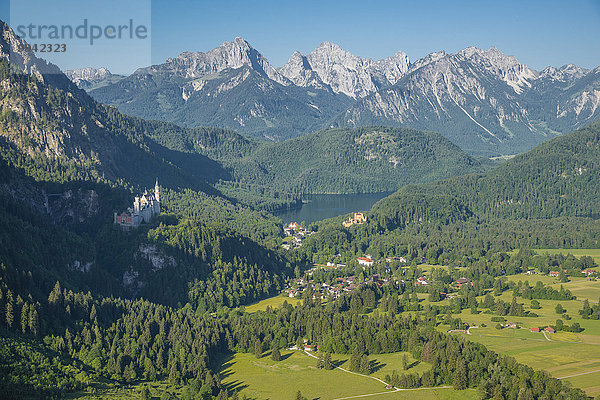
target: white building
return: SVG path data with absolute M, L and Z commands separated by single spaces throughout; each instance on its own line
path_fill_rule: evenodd
M 153 217 L 160 214 L 160 194 L 158 180 L 157 178 L 153 194 L 146 191 L 145 190 L 142 196 L 136 196 L 132 207 L 130 207 L 125 211 L 120 214 L 114 213 L 114 223 L 120 225 L 123 229 L 127 229 L 139 226 L 142 222 L 149 223 Z

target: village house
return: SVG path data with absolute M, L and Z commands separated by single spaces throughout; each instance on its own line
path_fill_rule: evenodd
M 373 265 L 374 261 L 371 258 L 367 257 L 358 257 L 357 260 L 360 265 L 365 266 L 369 266 Z
M 530 327 L 530 332 L 537 333 L 541 332 L 540 331 L 539 327 L 532 327 L 531 329 Z
M 431 283 L 428 280 L 423 277 L 419 277 L 415 283 L 415 285 L 428 285 Z
M 597 271 L 596 271 L 592 269 L 585 269 L 583 272 L 584 275 L 588 276 L 592 275 L 597 274 Z
M 319 347 L 318 345 L 313 345 L 305 344 L 303 348 L 305 350 L 303 351 L 311 352 L 318 351 Z
M 390 263 L 394 261 L 397 261 L 402 263 L 406 263 L 407 261 L 405 257 L 399 257 L 393 256 L 395 257 L 390 257 L 386 258 L 386 262 Z
M 553 277 L 557 277 L 561 274 L 560 273 L 559 271 L 551 271 L 550 270 L 549 275 Z
M 549 326 L 545 328 L 544 331 L 548 333 L 555 333 L 555 329 Z

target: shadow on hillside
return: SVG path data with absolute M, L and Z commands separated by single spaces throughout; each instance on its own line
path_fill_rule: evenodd
M 346 364 L 348 360 L 332 360 L 332 363 L 335 368 L 340 367 L 341 367 L 345 364 Z M 348 364 L 349 366 L 349 363 Z
M 244 381 L 235 380 L 233 381 L 223 385 L 223 388 L 231 393 L 235 392 L 239 392 L 248 387 L 248 385 L 243 382 Z
M 232 375 L 233 373 L 234 372 L 230 369 L 235 363 L 233 362 L 226 362 L 221 365 L 221 369 L 219 373 L 220 378 L 223 379 L 224 379 Z
M 386 366 L 386 364 L 385 363 L 381 363 L 377 361 L 371 359 L 370 364 L 371 373 L 374 373 L 378 371 L 382 368 Z

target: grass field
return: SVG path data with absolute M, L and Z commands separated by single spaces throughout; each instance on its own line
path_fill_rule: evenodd
M 513 356 L 516 360 L 537 369 L 545 370 L 555 377 L 564 378 L 574 386 L 584 389 L 589 395 L 596 396 L 600 394 L 600 321 L 582 319 L 578 312 L 582 307 L 582 300 L 586 298 L 596 302 L 600 294 L 600 281 L 589 281 L 583 278 L 572 278 L 571 282 L 561 284 L 578 296 L 578 300 L 538 300 L 542 308 L 534 311 L 539 317 L 525 317 L 505 316 L 505 320 L 516 322 L 523 329 L 495 329 L 496 322 L 490 322 L 494 314 L 485 313 L 471 314 L 470 310 L 464 310 L 461 314 L 455 315 L 472 326 L 486 324 L 487 326 L 469 330 L 471 335 L 459 334 L 470 340 L 484 344 L 488 348 L 502 354 Z M 542 327 L 555 324 L 558 318 L 563 319 L 564 323 L 569 325 L 578 322 L 584 329 L 582 333 L 560 332 L 553 334 L 548 334 L 549 342 L 543 334 L 529 332 L 530 327 Z M 562 285 L 554 278 L 538 275 L 530 276 L 522 274 L 507 277 L 512 281 L 527 280 L 532 285 L 539 280 L 557 289 Z M 555 313 L 555 306 L 560 303 L 572 319 L 568 320 Z M 512 290 L 495 298 L 508 302 L 512 301 Z M 519 302 L 524 304 L 526 310 L 530 310 L 530 300 L 518 298 Z M 439 329 L 448 329 L 443 324 Z M 479 296 L 480 301 L 484 298 Z
M 541 255 L 546 254 L 554 255 L 557 254 L 565 254 L 563 255 L 571 254 L 576 257 L 588 256 L 592 257 L 597 264 L 600 264 L 600 249 L 533 249 L 534 252 Z
M 280 306 L 286 301 L 293 306 L 297 305 L 301 300 L 297 298 L 291 298 L 287 296 L 282 295 L 278 295 L 270 298 L 265 299 L 253 304 L 246 306 L 245 309 L 247 312 L 252 313 L 258 311 L 264 311 L 269 306 L 273 308 L 276 308 Z
M 321 370 L 316 368 L 316 360 L 299 351 L 282 351 L 282 361 L 275 362 L 267 355 L 257 360 L 253 354 L 237 354 L 224 361 L 221 373 L 222 382 L 230 389 L 241 390 L 241 393 L 255 399 L 294 399 L 298 390 L 309 399 L 330 400 L 353 396 L 385 392 L 375 397 L 382 400 L 393 399 L 476 399 L 476 391 L 456 391 L 446 388 L 411 390 L 395 392 L 385 390 L 384 385 L 372 379 L 348 373 L 337 369 L 330 371 Z M 394 368 L 399 369 L 399 360 L 402 353 L 391 354 L 371 357 L 372 361 L 380 367 L 372 376 L 382 377 Z M 334 355 L 332 360 L 337 361 L 345 360 L 345 357 Z M 414 369 L 424 370 L 428 365 L 416 365 Z
M 577 298 L 577 299 L 582 301 L 587 299 L 591 302 L 598 303 L 600 296 L 600 280 L 596 280 L 590 281 L 584 278 L 570 278 L 570 282 L 562 283 L 565 289 L 569 289 Z M 558 289 L 561 284 L 553 284 L 552 287 Z
M 399 352 L 397 353 L 373 355 L 369 357 L 374 367 L 371 376 L 384 380 L 387 374 L 391 375 L 394 369 L 401 374 L 404 372 L 409 373 L 416 373 L 421 374 L 431 368 L 430 364 L 417 361 L 407 352 Z M 337 365 L 343 368 L 348 369 L 350 355 L 334 355 L 332 360 L 337 361 Z M 407 357 L 409 367 L 407 371 L 403 371 L 402 366 L 402 359 L 405 354 Z

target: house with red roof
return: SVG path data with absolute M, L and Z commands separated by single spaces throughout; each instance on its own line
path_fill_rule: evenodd
M 357 260 L 359 264 L 365 266 L 369 266 L 373 265 L 374 261 L 371 258 L 367 257 L 358 257 Z

